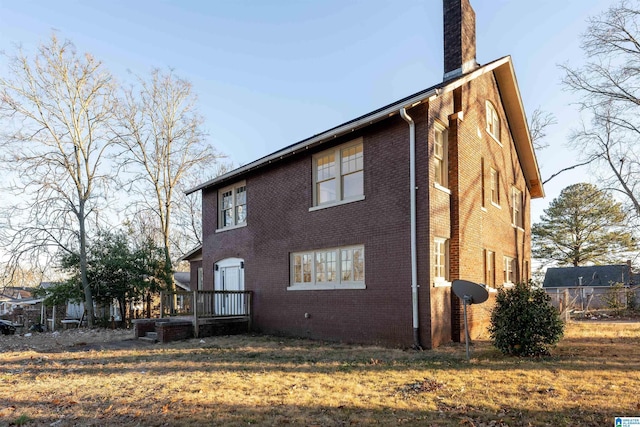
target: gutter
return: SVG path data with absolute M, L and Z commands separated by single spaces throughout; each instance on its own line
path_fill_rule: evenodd
M 417 253 L 416 200 L 416 181 L 415 138 L 415 123 L 411 117 L 407 114 L 405 106 L 399 110 L 400 115 L 409 124 L 410 162 L 410 183 L 409 187 L 410 193 L 410 234 L 411 256 L 411 278 L 412 300 L 413 331 L 414 349 L 423 349 L 420 342 L 419 325 L 418 285 L 417 280 Z

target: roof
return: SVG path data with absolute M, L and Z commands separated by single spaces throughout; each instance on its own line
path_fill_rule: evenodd
M 190 272 L 174 272 L 174 277 L 176 286 L 180 287 L 183 290 L 190 291 Z
M 572 267 L 550 268 L 546 271 L 543 287 L 569 287 L 586 286 L 590 287 L 603 286 L 610 286 L 616 283 L 628 284 L 637 282 L 638 275 L 632 273 L 630 278 L 630 270 L 629 266 L 625 264 L 619 265 L 585 266 Z
M 198 261 L 202 260 L 202 245 L 200 245 L 190 251 L 179 258 L 179 261 Z
M 472 80 L 488 72 L 494 72 L 516 148 L 527 184 L 532 198 L 539 198 L 544 196 L 541 178 L 527 123 L 526 116 L 517 83 L 511 57 L 506 56 L 453 79 L 442 82 L 330 129 L 295 143 L 275 152 L 201 184 L 186 191 L 186 195 L 210 187 L 218 186 L 228 181 L 237 179 L 248 172 L 276 163 L 298 153 L 320 145 L 335 138 L 352 132 L 397 114 L 401 108 L 410 108 L 447 92 L 451 91 Z

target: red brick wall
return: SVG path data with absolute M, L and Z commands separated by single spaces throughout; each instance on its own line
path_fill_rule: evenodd
M 335 140 L 336 145 L 362 136 L 364 147 L 364 188 L 365 200 L 310 212 L 312 204 L 312 150 L 269 169 L 262 170 L 259 176 L 251 175 L 246 176 L 248 204 L 247 227 L 215 233 L 217 198 L 215 190 L 205 190 L 203 200 L 203 228 L 205 237 L 203 255 L 205 288 L 213 288 L 213 264 L 229 256 L 245 259 L 245 289 L 254 291 L 253 324 L 258 330 L 325 339 L 403 346 L 411 346 L 413 341 L 410 268 L 409 201 L 409 132 L 407 123 L 396 115 L 359 133 Z M 289 256 L 293 252 L 361 244 L 365 246 L 366 290 L 287 291 L 290 280 Z M 426 120 L 426 107 L 417 107 L 411 112 L 423 137 Z M 428 285 L 421 288 L 422 319 L 429 319 Z M 429 330 L 423 335 L 424 345 L 429 346 Z
M 451 149 L 456 153 L 450 172 L 457 184 L 453 190 L 454 218 L 452 237 L 452 280 L 457 278 L 484 283 L 483 249 L 493 250 L 496 255 L 496 285 L 502 285 L 503 255 L 517 259 L 522 273 L 524 262 L 530 260 L 530 239 L 529 196 L 516 153 L 506 117 L 500 101 L 498 89 L 492 73 L 487 73 L 463 86 L 462 107 L 465 117 L 457 122 L 457 136 Z M 513 185 L 525 193 L 525 232 L 512 226 L 511 211 L 511 189 Z M 492 305 L 491 301 L 482 305 L 472 306 L 469 315 L 471 335 L 477 335 L 487 326 Z M 499 112 L 501 125 L 500 145 L 486 130 L 485 100 L 490 100 Z M 500 208 L 490 204 L 488 188 L 490 166 L 499 171 Z M 453 296 L 453 339 L 459 341 L 463 336 L 462 308 L 458 299 Z M 482 189 L 481 162 L 484 157 L 485 165 L 485 209 L 482 208 Z
M 413 344 L 410 253 L 409 130 L 406 122 L 396 115 L 331 143 L 337 145 L 362 136 L 364 147 L 364 176 L 365 200 L 310 212 L 312 204 L 312 154 L 330 147 L 306 150 L 286 160 L 246 175 L 248 217 L 246 227 L 217 232 L 217 188 L 203 190 L 203 261 L 205 289 L 213 289 L 213 265 L 224 258 L 237 257 L 245 260 L 245 289 L 254 291 L 253 326 L 265 332 L 353 342 L 374 343 L 407 347 Z M 529 230 L 528 195 L 493 76 L 490 72 L 459 88 L 409 110 L 416 124 L 418 266 L 420 337 L 423 347 L 435 346 L 463 336 L 461 304 L 448 287 L 433 287 L 433 237 L 450 238 L 450 280 L 463 279 L 483 283 L 483 248 L 496 252 L 496 273 L 501 284 L 503 255 L 516 257 L 522 266 L 530 258 L 529 235 L 511 226 L 510 190 L 513 183 L 526 194 L 524 230 Z M 365 246 L 366 290 L 287 291 L 290 280 L 290 254 L 294 252 L 361 244 Z M 435 120 L 449 126 L 449 186 L 451 194 L 435 188 L 432 162 Z M 486 174 L 492 165 L 501 172 L 501 209 L 494 207 L 487 201 L 483 210 L 481 200 L 481 158 L 485 158 Z M 493 100 L 501 117 L 502 147 L 485 130 L 485 99 Z M 471 334 L 475 335 L 486 327 L 491 303 L 470 308 Z M 456 108 L 463 113 L 452 116 Z

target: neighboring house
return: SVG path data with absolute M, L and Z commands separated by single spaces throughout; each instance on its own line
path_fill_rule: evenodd
M 550 295 L 555 306 L 562 310 L 566 309 L 578 311 L 588 311 L 592 309 L 613 308 L 611 304 L 621 304 L 625 306 L 628 302 L 630 287 L 632 293 L 636 294 L 637 299 L 640 295 L 640 291 L 637 286 L 640 282 L 640 275 L 633 272 L 630 260 L 627 264 L 552 268 L 547 268 L 542 288 Z M 625 289 L 612 289 L 611 286 L 621 283 Z M 617 294 L 617 298 L 613 298 L 613 294 Z
M 609 287 L 615 284 L 619 283 L 627 286 L 639 284 L 639 275 L 633 273 L 629 262 L 628 264 L 611 265 L 587 266 L 548 268 L 546 272 L 543 284 L 543 288 L 561 288 L 584 287 Z
M 9 287 L 5 287 L 0 294 L 0 315 L 8 315 L 12 313 L 14 309 L 31 300 L 31 292 L 25 289 L 21 288 Z
M 543 187 L 511 59 L 507 56 L 479 66 L 475 57 L 475 14 L 467 0 L 444 0 L 444 77 L 443 82 L 292 145 L 200 185 L 186 192 L 203 191 L 203 246 L 193 260 L 192 278 L 201 268 L 203 289 L 253 291 L 253 327 L 260 331 L 313 338 L 406 347 L 411 346 L 433 347 L 465 336 L 461 301 L 451 293 L 451 282 L 457 278 L 483 283 L 494 288 L 530 278 L 530 200 L 543 196 Z M 489 304 L 470 307 L 471 333 L 487 325 Z

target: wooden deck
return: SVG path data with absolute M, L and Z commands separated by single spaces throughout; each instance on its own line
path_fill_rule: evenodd
M 162 319 L 168 319 L 174 321 L 189 321 L 193 324 L 195 337 L 199 337 L 201 328 L 206 329 L 214 328 L 220 325 L 236 323 L 247 323 L 247 330 L 251 330 L 251 307 L 252 291 L 175 291 L 173 292 L 161 292 L 161 300 L 160 315 Z

